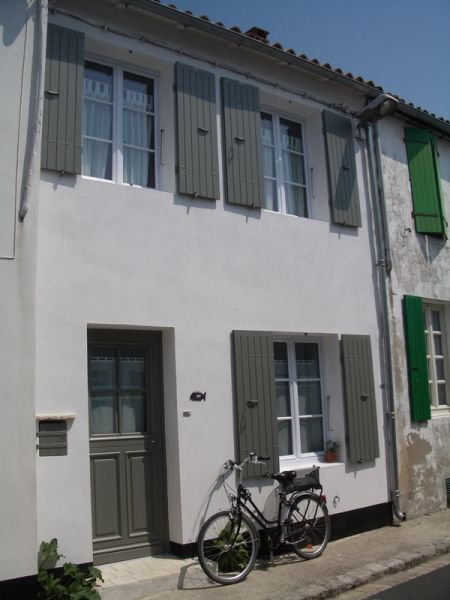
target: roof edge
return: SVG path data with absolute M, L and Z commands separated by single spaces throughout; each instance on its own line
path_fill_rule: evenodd
M 385 91 L 381 88 L 367 83 L 360 77 L 354 78 L 335 70 L 330 66 L 325 66 L 293 53 L 247 36 L 246 34 L 226 27 L 219 23 L 213 23 L 206 16 L 198 17 L 177 8 L 173 5 L 160 4 L 160 0 L 119 0 L 126 8 L 135 7 L 155 14 L 169 20 L 175 21 L 187 27 L 195 28 L 212 35 L 218 35 L 227 40 L 255 51 L 287 62 L 305 71 L 337 82 L 367 96 L 369 101 Z M 434 115 L 405 101 L 392 93 L 400 101 L 394 113 L 422 123 L 450 139 L 450 122 Z

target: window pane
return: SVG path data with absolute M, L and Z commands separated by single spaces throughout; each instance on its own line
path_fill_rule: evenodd
M 440 315 L 439 311 L 433 310 L 431 310 L 431 317 L 432 327 L 434 331 L 441 331 L 440 316 Z
M 103 395 L 91 397 L 91 430 L 92 434 L 109 434 L 117 432 L 117 415 L 115 395 Z
M 128 110 L 123 110 L 123 128 L 124 144 L 132 145 L 147 149 L 154 149 L 154 118 L 146 114 Z
M 129 73 L 125 72 L 124 75 L 123 88 L 123 103 L 124 107 L 142 111 L 153 112 L 154 108 L 154 82 L 150 79 Z
M 92 98 L 99 101 L 108 102 L 112 102 L 113 92 L 112 94 L 113 76 L 113 70 L 109 67 L 104 66 L 89 62 L 86 62 L 84 70 L 84 98 Z
M 155 187 L 155 159 L 154 154 L 148 151 L 133 149 L 135 148 L 124 147 L 123 152 L 123 178 L 124 182 L 145 187 Z
M 279 450 L 280 456 L 284 456 L 293 454 L 292 437 L 292 433 L 291 420 L 284 421 L 278 421 L 278 436 Z
M 83 143 L 82 164 L 82 174 L 87 176 L 110 180 L 112 179 L 112 148 L 110 143 L 106 142 L 100 142 L 87 139 L 84 139 Z
M 263 172 L 265 176 L 272 177 L 276 177 L 275 168 L 275 157 L 274 148 L 266 146 L 262 146 L 263 168 Z
M 316 452 L 324 450 L 322 420 L 321 416 L 316 418 L 300 419 L 300 427 L 301 449 L 302 453 Z
M 89 357 L 89 386 L 91 391 L 106 390 L 116 388 L 116 364 L 115 349 L 108 347 L 95 347 L 91 349 Z
M 440 334 L 436 334 L 433 336 L 434 340 L 434 350 L 436 355 L 443 355 L 442 337 Z
M 438 394 L 438 403 L 440 406 L 445 405 L 447 405 L 447 401 L 446 384 L 444 383 L 439 383 L 441 384 L 437 384 Z
M 299 382 L 297 385 L 298 392 L 299 414 L 302 415 L 318 415 L 322 414 L 320 381 L 315 382 Z
M 146 398 L 145 394 L 132 395 L 130 394 L 121 394 L 122 412 L 122 432 L 125 433 L 144 432 L 147 430 L 146 423 Z
M 297 379 L 314 378 L 319 378 L 320 376 L 319 360 L 318 345 L 313 343 L 295 343 Z
M 273 145 L 274 143 L 272 116 L 266 113 L 261 113 L 261 135 L 262 143 L 265 144 Z
M 444 366 L 444 360 L 442 359 L 435 359 L 436 371 L 436 379 L 439 380 L 443 380 L 445 379 Z
M 107 104 L 100 103 L 85 99 L 83 107 L 83 135 L 109 141 L 112 139 L 112 106 Z
M 304 160 L 302 156 L 301 156 L 284 151 L 283 154 L 283 161 L 284 177 L 286 182 L 298 183 L 304 185 L 305 185 Z
M 288 378 L 288 373 L 287 350 L 287 344 L 283 342 L 274 342 L 274 351 L 275 373 L 275 378 Z
M 295 123 L 286 119 L 280 119 L 280 125 L 281 139 L 282 147 L 291 150 L 298 152 L 303 152 L 301 126 L 299 123 Z
M 277 186 L 276 181 L 273 180 L 265 179 L 264 183 L 265 199 L 265 203 L 264 207 L 269 210 L 278 211 Z
M 289 389 L 289 382 L 283 382 L 277 381 L 276 384 L 277 411 L 277 416 L 280 417 L 291 416 L 291 407 Z
M 307 217 L 307 207 L 306 192 L 305 188 L 292 185 L 293 184 L 285 184 L 286 208 L 286 213 L 298 216 Z
M 135 348 L 120 348 L 120 355 L 119 363 L 120 373 L 120 388 L 124 389 L 137 388 L 146 388 L 146 382 L 145 355 L 145 349 Z

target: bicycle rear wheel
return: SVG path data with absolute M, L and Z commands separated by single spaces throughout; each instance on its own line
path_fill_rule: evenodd
M 231 584 L 239 582 L 246 577 L 254 565 L 257 555 L 259 544 L 259 535 L 251 520 L 245 514 L 234 514 L 229 511 L 221 511 L 211 516 L 203 525 L 198 536 L 198 556 L 200 564 L 208 577 L 221 584 Z
M 324 550 L 330 538 L 330 520 L 327 507 L 325 502 L 321 497 L 311 493 L 305 493 L 297 496 L 293 498 L 291 507 L 288 514 L 287 532 L 285 538 L 286 543 L 292 546 L 293 550 L 301 557 L 305 559 L 311 559 L 320 556 Z

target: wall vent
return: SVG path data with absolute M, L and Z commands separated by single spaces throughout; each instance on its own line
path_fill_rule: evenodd
M 447 507 L 450 507 L 450 478 L 447 478 L 445 481 L 446 485 L 447 497 Z

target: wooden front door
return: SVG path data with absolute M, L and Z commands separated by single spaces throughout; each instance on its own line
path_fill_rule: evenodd
M 161 553 L 167 550 L 167 521 L 161 374 L 161 334 L 157 332 L 130 332 L 98 330 L 88 332 L 88 372 L 89 386 L 91 487 L 94 563 L 98 564 Z

